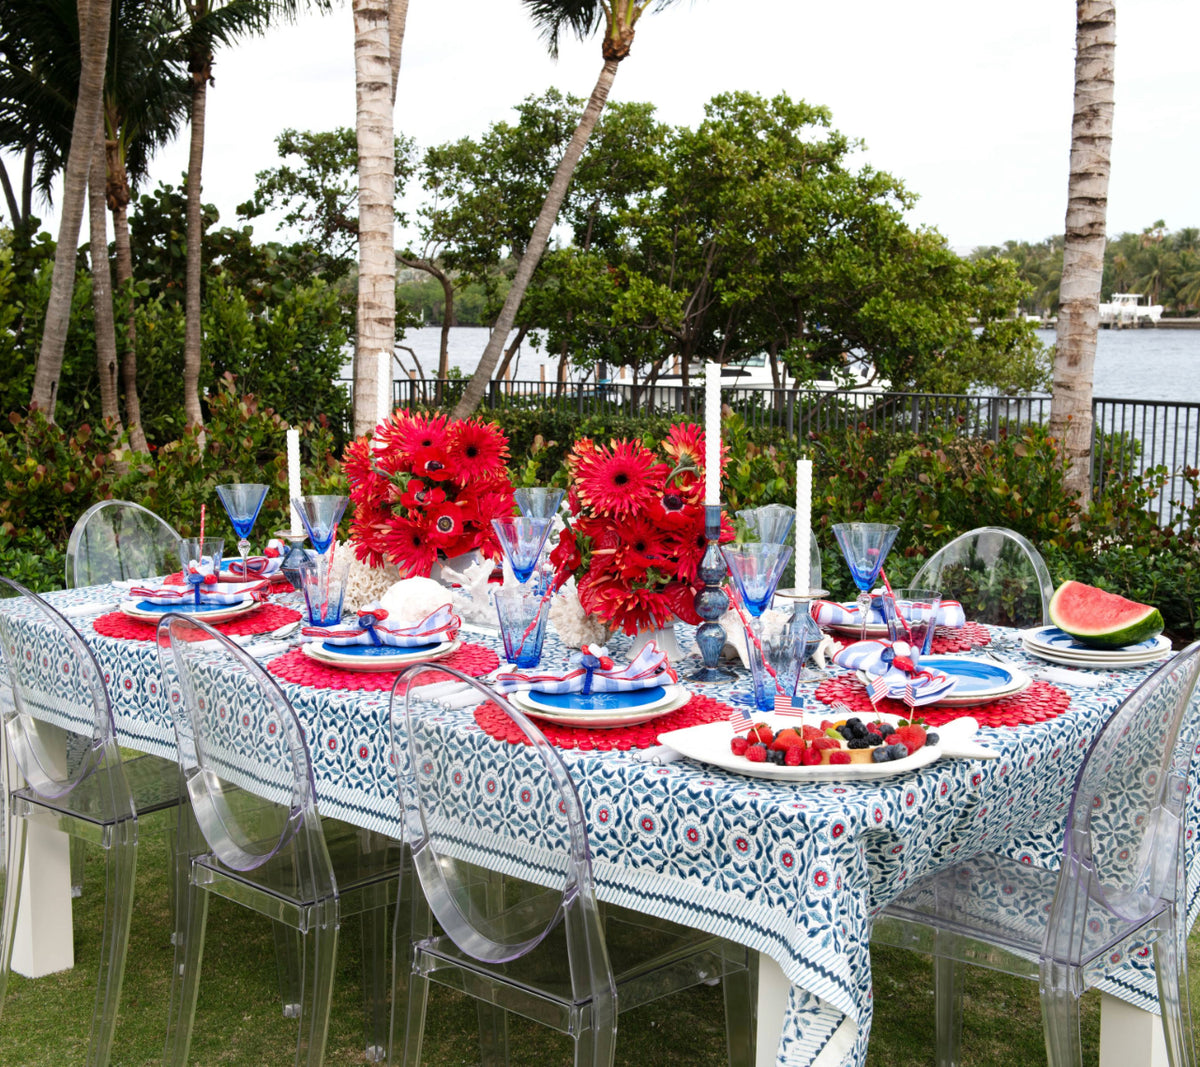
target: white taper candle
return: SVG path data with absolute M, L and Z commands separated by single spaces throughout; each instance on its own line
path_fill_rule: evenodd
M 378 354 L 378 371 L 377 424 L 382 422 L 390 415 L 392 408 L 392 353 L 386 350 L 380 350 Z
M 287 468 L 289 503 L 291 519 L 291 530 L 293 534 L 299 535 L 304 531 L 299 513 L 290 502 L 302 495 L 300 466 L 300 442 L 298 429 L 288 429 L 286 434 L 287 450 Z
M 720 490 L 721 379 L 721 364 L 708 361 L 705 372 L 705 501 L 706 505 L 719 505 L 721 501 Z
M 807 592 L 811 587 L 810 559 L 811 543 L 812 460 L 801 459 L 797 462 L 796 475 L 795 553 L 796 567 L 796 589 L 802 593 Z

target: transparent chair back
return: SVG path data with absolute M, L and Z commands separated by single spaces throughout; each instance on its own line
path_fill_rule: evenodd
M 272 677 L 246 652 L 198 619 L 168 614 L 159 625 L 159 650 L 165 687 L 175 729 L 179 762 L 198 827 L 216 858 L 231 869 L 245 872 L 260 868 L 289 845 L 295 844 L 301 890 L 330 892 L 332 876 L 316 808 L 311 766 L 299 721 Z
M 0 645 L 3 649 L 5 679 L 11 687 L 11 698 L 3 707 L 5 734 L 14 759 L 29 790 L 51 801 L 64 797 L 101 768 L 120 767 L 114 723 L 102 673 L 90 649 L 72 625 L 43 599 L 9 579 L 0 578 Z M 133 815 L 133 804 L 125 777 L 119 774 L 105 776 L 100 816 L 110 818 Z M 66 739 L 73 734 L 82 739 L 74 759 L 66 759 Z
M 393 755 L 398 767 L 408 844 L 424 895 L 439 925 L 464 954 L 487 963 L 506 963 L 532 952 L 561 920 L 565 925 L 571 988 L 575 1001 L 592 1000 L 599 1026 L 615 1025 L 615 990 L 595 901 L 588 841 L 579 798 L 562 759 L 533 723 L 507 701 L 478 680 L 447 667 L 415 666 L 400 675 L 396 686 L 406 685 L 403 715 L 393 714 Z M 466 682 L 503 711 L 526 738 L 526 745 L 505 746 L 511 765 L 484 780 L 481 800 L 462 788 L 464 768 L 448 738 L 448 718 L 435 702 L 422 701 L 417 682 L 431 674 Z M 469 859 L 495 837 L 495 826 L 518 819 L 528 861 L 510 873 L 531 881 L 504 880 L 503 891 Z
M 1025 628 L 1048 624 L 1048 605 L 1055 589 L 1045 563 L 1037 549 L 1022 535 L 1006 528 L 984 527 L 963 534 L 936 552 L 912 579 L 911 586 L 940 590 L 944 596 L 961 602 L 968 619 L 989 624 Z
M 82 515 L 71 532 L 66 553 L 66 586 L 70 588 L 101 584 L 116 580 L 141 579 L 177 572 L 180 568 L 179 535 L 163 519 L 137 503 L 113 500 L 96 503 Z

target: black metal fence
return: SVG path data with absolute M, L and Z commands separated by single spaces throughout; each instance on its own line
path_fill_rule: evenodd
M 863 423 L 877 431 L 917 431 L 952 425 L 962 435 L 998 439 L 1002 428 L 1010 433 L 1049 422 L 1050 396 L 1000 396 L 886 392 L 868 389 L 831 390 L 724 388 L 723 401 L 753 427 L 777 427 L 792 435 L 834 430 Z M 1107 478 L 1137 476 L 1156 466 L 1168 469 L 1166 484 L 1151 505 L 1162 522 L 1173 521 L 1193 499 L 1183 469 L 1200 467 L 1200 404 L 1097 398 L 1093 400 L 1093 488 L 1100 493 Z M 561 410 L 583 417 L 599 414 L 702 414 L 704 385 L 629 386 L 621 384 L 561 383 L 534 381 L 492 381 L 483 403 L 485 409 Z M 465 380 L 399 379 L 392 384 L 396 406 L 453 406 L 465 387 Z

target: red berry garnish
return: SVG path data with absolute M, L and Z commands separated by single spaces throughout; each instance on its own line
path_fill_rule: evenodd
M 801 759 L 803 766 L 810 766 L 819 765 L 822 761 L 822 755 L 821 751 L 815 747 L 809 747 L 803 753 Z
M 736 735 L 732 738 L 731 745 L 731 750 L 734 755 L 741 756 L 745 754 L 749 744 L 748 739 L 740 735 Z
M 748 747 L 745 752 L 745 756 L 750 762 L 761 763 L 766 761 L 767 749 L 763 744 L 753 744 Z
M 848 751 L 841 750 L 831 753 L 829 760 L 830 764 L 837 765 L 849 764 L 851 761 L 851 756 Z
M 748 737 L 751 743 L 761 743 L 767 746 L 772 742 L 774 735 L 770 726 L 764 723 L 757 723 L 752 725 L 748 733 Z
M 798 746 L 790 746 L 785 753 L 785 766 L 801 766 L 802 760 L 805 750 Z

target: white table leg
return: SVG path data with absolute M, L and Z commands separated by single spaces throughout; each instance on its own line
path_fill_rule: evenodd
M 772 958 L 761 952 L 756 954 L 758 962 L 758 987 L 756 1043 L 756 1067 L 773 1067 L 777 1062 L 778 1047 L 792 984 L 785 976 L 779 964 Z M 840 1064 L 853 1046 L 857 1029 L 854 1021 L 847 1016 L 814 1063 L 813 1067 L 835 1067 Z
M 1159 1016 L 1135 1007 L 1119 999 L 1106 994 L 1101 994 L 1100 1067 L 1129 1067 L 1135 1063 L 1140 1067 L 1168 1067 L 1167 1052 Z
M 73 967 L 73 933 L 70 885 L 69 835 L 35 820 L 29 820 L 18 922 L 13 941 L 12 969 L 28 977 L 38 977 Z M 4 787 L 7 798 L 9 782 L 19 780 L 19 772 L 6 745 L 9 759 L 5 761 Z

